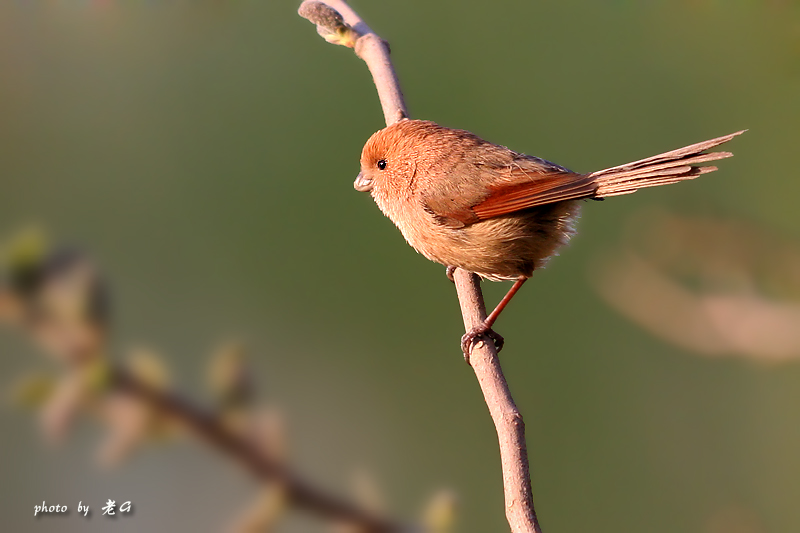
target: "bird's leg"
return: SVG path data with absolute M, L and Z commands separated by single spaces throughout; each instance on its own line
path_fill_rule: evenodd
M 454 276 L 455 270 L 456 272 L 457 267 L 453 266 L 447 266 L 446 269 L 446 275 L 451 282 L 455 283 Z
M 519 277 L 500 302 L 484 321 L 479 325 L 474 327 L 469 331 L 463 335 L 461 340 L 462 350 L 467 361 L 469 364 L 469 356 L 474 345 L 479 337 L 485 336 L 489 338 L 493 341 L 498 352 L 502 349 L 504 342 L 504 338 L 491 329 L 493 325 L 501 313 L 513 297 L 527 280 L 527 277 Z

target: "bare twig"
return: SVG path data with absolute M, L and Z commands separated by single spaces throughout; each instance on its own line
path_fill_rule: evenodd
M 506 507 L 506 516 L 513 533 L 541 533 L 533 505 L 523 419 L 514 402 L 503 374 L 494 344 L 481 341 L 472 350 L 470 360 L 496 428 L 500 447 Z M 353 30 L 354 43 L 347 39 L 327 39 L 332 42 L 355 48 L 356 53 L 367 65 L 372 75 L 379 95 L 387 126 L 408 116 L 398 80 L 389 56 L 389 47 L 378 35 L 373 32 L 344 0 L 326 0 L 322 2 L 307 0 L 300 7 L 299 13 L 318 25 L 318 31 L 325 36 L 323 17 L 314 17 L 324 13 L 335 18 L 335 14 L 325 9 L 326 4 L 341 16 L 337 19 L 342 26 L 336 24 L 329 31 L 347 32 Z M 454 276 L 456 287 L 466 331 L 480 324 L 486 317 L 485 306 L 477 275 L 458 269 Z
M 307 0 L 301 4 L 298 13 L 318 25 L 319 32 L 329 41 L 354 48 L 357 56 L 364 60 L 373 77 L 384 114 L 386 124 L 390 125 L 408 116 L 400 85 L 390 58 L 390 52 L 388 44 L 369 28 L 366 24 L 348 4 L 342 0 L 327 0 L 323 3 L 315 0 Z M 326 6 L 333 9 L 335 14 L 339 14 L 344 25 L 332 27 L 328 24 L 331 13 L 325 9 Z M 344 39 L 332 39 L 325 35 L 325 30 L 348 34 Z
M 267 455 L 254 443 L 229 429 L 215 413 L 204 411 L 178 395 L 150 386 L 124 370 L 118 369 L 112 372 L 111 387 L 129 394 L 153 406 L 159 412 L 171 418 L 220 451 L 236 460 L 257 478 L 268 482 L 277 483 L 283 491 L 289 503 L 331 519 L 357 526 L 359 531 L 379 533 L 399 532 L 405 530 L 402 526 L 359 508 L 321 491 L 289 470 L 283 462 Z
M 80 409 L 95 412 L 107 412 L 117 426 L 101 455 L 110 463 L 126 452 L 130 445 L 147 437 L 149 423 L 156 419 L 168 419 L 240 464 L 257 479 L 278 488 L 286 503 L 318 514 L 337 524 L 344 524 L 359 532 L 384 533 L 407 531 L 411 529 L 362 507 L 351 504 L 316 487 L 289 468 L 279 449 L 265 449 L 263 440 L 232 425 L 219 410 L 205 410 L 167 388 L 162 369 L 154 367 L 154 358 L 138 358 L 139 366 L 112 366 L 108 359 L 108 309 L 99 303 L 105 300 L 107 286 L 100 281 L 100 272 L 84 253 L 72 249 L 47 251 L 43 246 L 32 246 L 23 240 L 12 248 L 15 259 L 0 275 L 0 322 L 19 328 L 41 347 L 45 353 L 63 363 L 66 370 L 43 401 L 44 427 L 54 438 L 61 437 Z M 226 401 L 245 402 L 249 388 L 238 371 L 227 369 L 228 375 L 219 389 Z M 42 248 L 31 254 L 29 248 Z

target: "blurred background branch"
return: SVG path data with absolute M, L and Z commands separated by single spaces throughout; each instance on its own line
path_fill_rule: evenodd
M 713 357 L 736 356 L 759 361 L 777 363 L 800 358 L 800 243 L 779 233 L 742 220 L 706 215 L 686 215 L 650 209 L 631 216 L 619 244 L 613 250 L 597 257 L 590 274 L 593 285 L 605 301 L 627 318 L 659 338 L 694 353 Z
M 82 251 L 71 248 L 50 248 L 39 231 L 22 232 L 6 247 L 4 271 L 0 288 L 0 320 L 28 335 L 42 350 L 61 364 L 61 374 L 54 377 L 36 375 L 21 379 L 12 394 L 19 403 L 39 407 L 42 430 L 49 441 L 61 441 L 81 412 L 92 413 L 107 426 L 107 434 L 97 453 L 99 463 L 109 466 L 119 463 L 143 443 L 180 433 L 193 435 L 240 464 L 264 485 L 263 494 L 248 514 L 248 519 L 237 522 L 236 531 L 270 531 L 289 507 L 311 511 L 332 522 L 359 532 L 396 532 L 410 529 L 377 512 L 349 503 L 313 485 L 293 472 L 287 463 L 285 429 L 278 413 L 259 409 L 253 404 L 254 390 L 240 344 L 226 345 L 211 357 L 207 384 L 215 397 L 215 409 L 201 408 L 171 389 L 166 368 L 160 357 L 148 351 L 134 351 L 124 364 L 110 357 L 110 316 L 108 288 L 94 262 Z

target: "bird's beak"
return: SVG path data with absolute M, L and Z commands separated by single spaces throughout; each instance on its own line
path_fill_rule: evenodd
M 361 171 L 356 178 L 354 183 L 354 187 L 357 191 L 362 192 L 368 192 L 372 190 L 373 186 L 372 179 L 367 178 Z

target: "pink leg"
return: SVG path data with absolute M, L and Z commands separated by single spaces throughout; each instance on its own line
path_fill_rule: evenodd
M 515 281 L 513 285 L 507 293 L 485 320 L 482 324 L 473 328 L 463 336 L 461 340 L 462 348 L 465 358 L 469 363 L 469 355 L 474 345 L 477 341 L 479 337 L 485 336 L 492 339 L 498 352 L 502 349 L 505 340 L 498 334 L 491 329 L 494 323 L 510 301 L 528 279 L 521 277 Z

